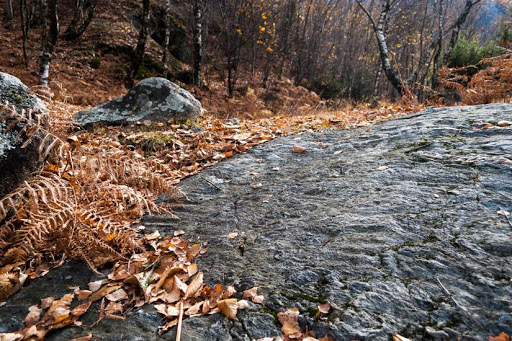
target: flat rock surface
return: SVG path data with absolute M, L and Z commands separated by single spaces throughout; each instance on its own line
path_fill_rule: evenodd
M 301 311 L 300 323 L 314 331 L 318 337 L 328 334 L 336 340 L 388 340 L 391 334 L 398 333 L 416 340 L 481 340 L 501 332 L 512 334 L 512 224 L 500 211 L 512 212 L 512 127 L 496 127 L 497 122 L 512 118 L 512 104 L 495 104 L 486 106 L 434 109 L 362 129 L 322 132 L 278 139 L 208 169 L 182 183 L 188 198 L 186 206 L 177 210 L 180 220 L 159 216 L 145 218 L 144 224 L 149 231 L 157 229 L 163 234 L 179 229 L 195 240 L 209 240 L 209 250 L 198 262 L 208 284 L 234 284 L 240 291 L 257 285 L 265 296 L 265 308 L 255 305 L 239 314 L 238 321 L 232 322 L 219 315 L 186 319 L 181 340 L 250 340 L 281 335 L 274 315 L 281 310 L 296 307 Z M 59 291 L 67 285 L 85 284 L 92 276 L 74 262 L 25 287 L 0 309 L 0 332 L 16 326 L 33 300 L 51 294 L 40 283 L 48 283 Z M 157 340 L 156 330 L 161 321 L 151 306 L 131 313 L 125 322 L 103 320 L 92 332 L 98 340 Z M 76 327 L 52 333 L 49 340 L 66 340 L 89 332 Z M 323 319 L 315 317 L 317 305 L 325 301 L 332 303 L 333 311 Z M 293 153 L 292 146 L 306 147 L 306 153 Z M 172 331 L 161 338 L 173 340 Z M 233 232 L 239 233 L 236 238 L 227 238 Z M 84 319 L 95 320 L 92 314 Z

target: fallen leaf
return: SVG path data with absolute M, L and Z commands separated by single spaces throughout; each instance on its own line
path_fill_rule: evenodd
M 507 333 L 503 332 L 498 335 L 499 336 L 492 337 L 488 337 L 488 341 L 511 341 L 511 338 Z
M 228 299 L 222 300 L 218 302 L 218 307 L 223 314 L 227 317 L 231 319 L 236 320 L 236 317 L 238 308 L 237 303 L 237 299 L 233 298 Z
M 105 299 L 106 297 L 109 301 L 116 302 L 128 298 L 128 296 L 125 290 L 121 288 L 119 288 L 119 289 L 111 293 L 105 295 Z
M 244 299 L 251 299 L 257 295 L 257 293 L 258 287 L 254 287 L 250 289 L 244 291 L 243 296 Z
M 262 187 L 263 185 L 262 183 L 258 183 L 251 186 L 253 189 L 258 189 Z
M 190 265 L 187 268 L 187 272 L 189 276 L 191 276 L 195 275 L 198 271 L 198 267 L 196 263 L 194 263 Z
M 233 151 L 229 151 L 224 154 L 226 158 L 230 158 L 233 157 L 234 153 Z
M 99 290 L 95 292 L 89 297 L 89 301 L 94 302 L 113 292 L 122 287 L 122 285 L 120 284 L 116 284 L 112 285 L 108 285 L 103 287 Z
M 29 327 L 36 324 L 40 319 L 41 314 L 43 310 L 36 305 L 33 305 L 29 307 L 29 312 L 25 318 L 24 322 L 27 327 Z
M 511 126 L 512 124 L 512 122 L 510 121 L 499 121 L 497 125 L 500 127 L 504 127 Z
M 93 302 L 87 302 L 77 306 L 71 310 L 71 315 L 78 317 L 82 315 L 87 312 L 90 307 L 92 303 Z
M 393 341 L 412 341 L 412 340 L 402 336 L 398 334 L 394 334 L 393 337 Z
M 192 315 L 198 314 L 200 311 L 201 307 L 204 303 L 204 301 L 201 301 L 188 308 L 186 312 L 185 311 L 185 315 L 189 316 Z
M 241 300 L 237 302 L 237 306 L 239 310 L 241 310 L 249 308 L 249 302 L 246 300 Z
M 328 302 L 318 306 L 319 313 L 320 312 L 324 314 L 328 314 L 331 308 L 331 304 Z
M 88 335 L 77 338 L 70 340 L 71 341 L 90 341 L 92 338 L 92 333 L 89 333 Z
M 203 284 L 203 272 L 199 272 L 196 276 L 188 286 L 185 293 L 185 298 L 193 297 L 201 288 Z
M 89 290 L 93 293 L 97 291 L 102 286 L 103 282 L 103 280 L 97 280 L 99 281 L 91 282 L 88 284 Z
M 88 298 L 90 296 L 92 292 L 89 290 L 77 290 L 76 293 L 78 299 L 80 300 L 84 300 Z
M 307 150 L 307 148 L 300 146 L 295 145 L 294 147 L 293 145 L 292 151 L 295 153 L 305 153 Z
M 381 166 L 376 169 L 378 171 L 383 171 L 389 169 L 389 167 L 387 166 Z
M 234 232 L 227 235 L 228 239 L 233 239 L 237 237 L 238 236 L 238 232 Z
M 53 303 L 54 301 L 54 297 L 49 297 L 41 299 L 41 309 L 45 310 L 46 309 L 50 307 Z
M 223 297 L 223 299 L 225 299 L 229 298 L 235 294 L 236 293 L 236 289 L 232 285 L 228 285 L 227 287 L 226 285 L 225 291 Z
M 264 296 L 263 295 L 259 295 L 252 298 L 252 300 L 253 302 L 258 304 L 262 304 L 264 300 Z
M 185 234 L 185 231 L 181 230 L 175 230 L 177 231 L 173 231 L 175 232 L 173 233 L 175 237 L 178 236 Z
M 335 156 L 340 154 L 343 153 L 343 150 L 339 150 L 333 153 L 334 157 Z

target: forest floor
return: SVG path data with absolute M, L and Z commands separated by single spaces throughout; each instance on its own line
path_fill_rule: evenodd
M 209 249 L 197 262 L 206 283 L 219 283 L 240 293 L 258 286 L 261 298 L 251 303 L 232 321 L 217 314 L 184 319 L 181 340 L 289 340 L 306 338 L 305 329 L 326 340 L 416 340 L 479 340 L 502 333 L 512 334 L 510 318 L 512 263 L 510 210 L 512 126 L 497 123 L 508 119 L 512 112 L 510 103 L 471 107 L 433 109 L 354 130 L 331 130 L 283 137 L 217 164 L 184 181 L 181 188 L 188 194 L 183 207 L 174 210 L 179 218 L 164 215 L 148 216 L 141 221 L 149 235 L 182 235 Z M 77 337 L 111 340 L 127 339 L 144 340 L 157 334 L 163 310 L 171 324 L 175 320 L 174 305 L 159 306 L 160 315 L 150 304 L 119 315 L 111 313 L 119 303 L 128 300 L 102 288 L 93 300 L 99 299 L 76 325 L 47 334 L 49 340 L 67 340 Z M 124 278 L 120 267 L 108 275 L 108 280 L 83 269 L 83 263 L 69 262 L 44 277 L 34 280 L 0 308 L 0 332 L 21 328 L 29 306 L 52 294 L 58 297 L 73 290 L 78 297 L 99 280 L 108 288 L 118 289 L 116 278 Z M 175 340 L 177 328 L 173 328 L 160 339 Z M 488 340 L 508 340 L 506 335 Z M 98 316 L 107 318 L 96 324 Z
M 239 292 L 260 285 L 268 303 L 263 307 L 254 305 L 232 325 L 219 316 L 186 320 L 186 340 L 205 340 L 204 333 L 211 333 L 211 339 L 236 340 L 256 339 L 281 334 L 276 319 L 280 311 L 295 307 L 300 314 L 300 330 L 313 329 L 318 336 L 329 335 L 338 340 L 357 338 L 386 338 L 389 333 L 401 332 L 414 337 L 425 337 L 425 326 L 435 326 L 434 332 L 486 336 L 508 330 L 501 306 L 491 296 L 483 298 L 490 309 L 482 315 L 489 327 L 481 329 L 470 325 L 471 317 L 460 311 L 432 280 L 426 272 L 449 268 L 423 247 L 431 243 L 439 250 L 449 248 L 450 257 L 458 253 L 457 238 L 468 241 L 460 227 L 440 231 L 446 203 L 457 205 L 459 178 L 451 178 L 439 188 L 403 188 L 394 193 L 394 183 L 417 165 L 432 162 L 433 155 L 422 155 L 431 145 L 461 148 L 457 143 L 459 136 L 443 123 L 443 112 L 438 113 L 440 126 L 427 132 L 427 117 L 374 126 L 378 122 L 406 115 L 422 107 L 381 103 L 375 107 L 345 104 L 335 109 L 327 105 L 315 94 L 286 80 L 273 81 L 271 91 L 262 87 L 258 75 L 242 75 L 234 97 L 228 98 L 222 74 L 212 65 L 205 65 L 206 90 L 179 83 L 200 99 L 207 112 L 193 125 L 108 127 L 88 133 L 70 127 L 70 119 L 76 112 L 125 94 L 124 78 L 130 62 L 128 51 L 136 45 L 136 32 L 125 12 L 117 10 L 122 2 L 101 2 L 95 21 L 77 43 L 59 41 L 52 65 L 50 91 L 37 86 L 38 31 L 31 31 L 28 43 L 28 66 L 24 64 L 19 26 L 0 27 L 1 43 L 13 48 L 0 49 L 0 70 L 18 77 L 45 100 L 56 124 L 51 130 L 63 138 L 99 151 L 103 145 L 119 144 L 133 146 L 139 155 L 179 164 L 173 176 L 176 183 L 224 160 L 231 159 L 184 181 L 183 188 L 189 196 L 184 207 L 174 212 L 183 219 L 179 222 L 170 217 L 142 218 L 148 232 L 159 230 L 164 235 L 174 235 L 183 229 L 187 238 L 210 239 L 210 250 L 198 264 L 209 284 L 220 282 L 227 287 L 234 283 Z M 70 286 L 85 286 L 99 277 L 83 270 L 84 265 L 71 262 L 41 278 L 33 280 L 1 308 L 0 333 L 21 329 L 29 306 L 48 296 L 61 297 Z M 107 331 L 115 325 L 142 340 L 155 333 L 162 320 L 154 311 L 146 306 L 132 315 L 125 311 L 128 321 L 104 320 L 92 333 L 105 341 L 118 338 Z M 509 274 L 500 268 L 502 255 L 507 262 L 510 249 L 495 235 L 499 251 L 485 250 L 472 264 L 484 273 L 483 282 L 491 275 L 495 275 L 491 286 L 507 292 L 502 283 Z M 151 40 L 148 44 L 147 77 L 159 74 L 149 66 L 160 59 L 161 47 Z M 399 227 L 393 217 L 398 209 L 390 206 L 399 191 L 409 212 L 400 218 L 407 227 Z M 475 279 L 465 278 L 453 289 L 457 297 L 478 296 L 473 289 L 466 289 Z M 50 339 L 70 339 L 90 332 L 77 327 L 48 335 Z M 432 194 L 425 207 L 411 207 L 422 192 Z M 85 318 L 91 324 L 103 308 L 96 303 Z M 353 222 L 348 240 L 339 230 L 346 218 Z M 425 130 L 425 135 L 409 135 L 410 122 Z M 407 266 L 417 261 L 422 264 L 418 275 L 412 275 Z M 342 221 L 332 217 L 342 205 L 347 215 Z M 493 260 L 495 268 L 487 268 L 480 264 L 480 257 Z M 458 277 L 444 277 L 440 275 L 441 283 L 450 284 L 459 281 Z M 426 282 L 436 295 L 431 297 L 419 287 Z M 396 297 L 392 303 L 396 310 L 386 316 L 389 306 L 386 297 Z M 391 230 L 381 227 L 381 216 L 390 219 Z M 377 188 L 373 182 L 376 175 L 389 187 Z M 359 169 L 357 163 L 369 155 L 376 156 Z M 61 316 L 41 327 L 48 329 L 59 324 Z M 501 228 L 504 222 L 487 212 L 489 218 Z M 422 221 L 433 220 L 433 226 L 423 231 Z M 461 301 L 472 309 L 478 304 L 469 299 Z M 387 304 L 374 304 L 370 298 L 376 287 L 376 300 Z M 359 274 L 348 275 L 347 270 L 355 265 Z M 412 311 L 416 320 L 411 324 L 405 323 Z M 436 141 L 437 128 L 443 131 L 442 140 Z M 360 174 L 344 184 L 344 176 Z M 432 205 L 439 216 L 428 216 Z M 406 290 L 419 291 L 415 296 L 405 295 Z M 267 142 L 271 143 L 247 153 L 252 148 Z M 390 199 L 377 198 L 377 191 Z M 470 211 L 476 219 L 482 212 Z M 174 338 L 175 330 L 164 338 Z M 444 175 L 454 171 L 448 166 Z M 432 138 L 428 145 L 422 138 Z M 489 290 L 477 285 L 475 290 Z

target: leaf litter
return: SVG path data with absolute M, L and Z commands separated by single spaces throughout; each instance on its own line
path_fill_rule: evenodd
M 164 317 L 164 323 L 159 329 L 160 335 L 179 324 L 179 319 L 217 313 L 221 313 L 232 320 L 236 320 L 238 311 L 249 308 L 249 299 L 255 303 L 263 301 L 263 296 L 257 294 L 257 288 L 249 289 L 241 295 L 244 299 L 234 298 L 237 293 L 234 287 L 229 285 L 224 287 L 220 284 L 210 287 L 205 284 L 203 272 L 199 271 L 195 261 L 204 252 L 206 243 L 190 243 L 177 236 L 154 239 L 154 234 L 144 241 L 151 246 L 145 251 L 135 254 L 127 260 L 118 261 L 105 279 L 89 283 L 85 288 L 75 288 L 73 292 L 65 295 L 58 300 L 51 297 L 41 300 L 41 303 L 31 306 L 25 320 L 26 328 L 15 332 L 0 334 L 0 340 L 43 340 L 49 331 L 65 327 L 72 324 L 81 325 L 79 318 L 86 313 L 94 302 L 101 301 L 99 315 L 95 325 L 104 319 L 124 320 L 127 313 L 134 308 L 149 303 Z M 72 304 L 77 306 L 71 309 Z

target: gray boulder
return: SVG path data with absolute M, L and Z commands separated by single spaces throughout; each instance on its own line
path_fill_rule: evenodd
M 22 134 L 19 139 L 17 137 L 21 128 L 23 127 L 23 122 L 19 123 L 7 132 L 6 127 L 12 122 L 11 118 L 0 122 L 0 199 L 14 189 L 32 173 L 40 168 L 44 160 L 40 160 L 38 148 L 42 138 L 39 133 L 34 137 L 31 143 L 22 149 L 22 143 L 27 137 Z M 47 110 L 45 104 L 38 98 L 35 95 L 31 94 L 29 89 L 18 78 L 8 74 L 0 72 L 0 103 L 9 102 L 19 112 L 31 110 L 36 114 L 44 114 Z M 0 107 L 0 118 L 6 114 L 4 107 Z
M 89 110 L 77 113 L 73 118 L 74 122 L 84 127 L 90 126 L 95 123 L 102 123 L 110 125 L 119 125 L 133 123 L 140 121 L 167 121 L 171 119 L 184 120 L 195 120 L 203 110 L 200 102 L 191 95 L 188 91 L 169 81 L 163 78 L 146 78 L 130 90 L 127 95 L 102 104 Z

